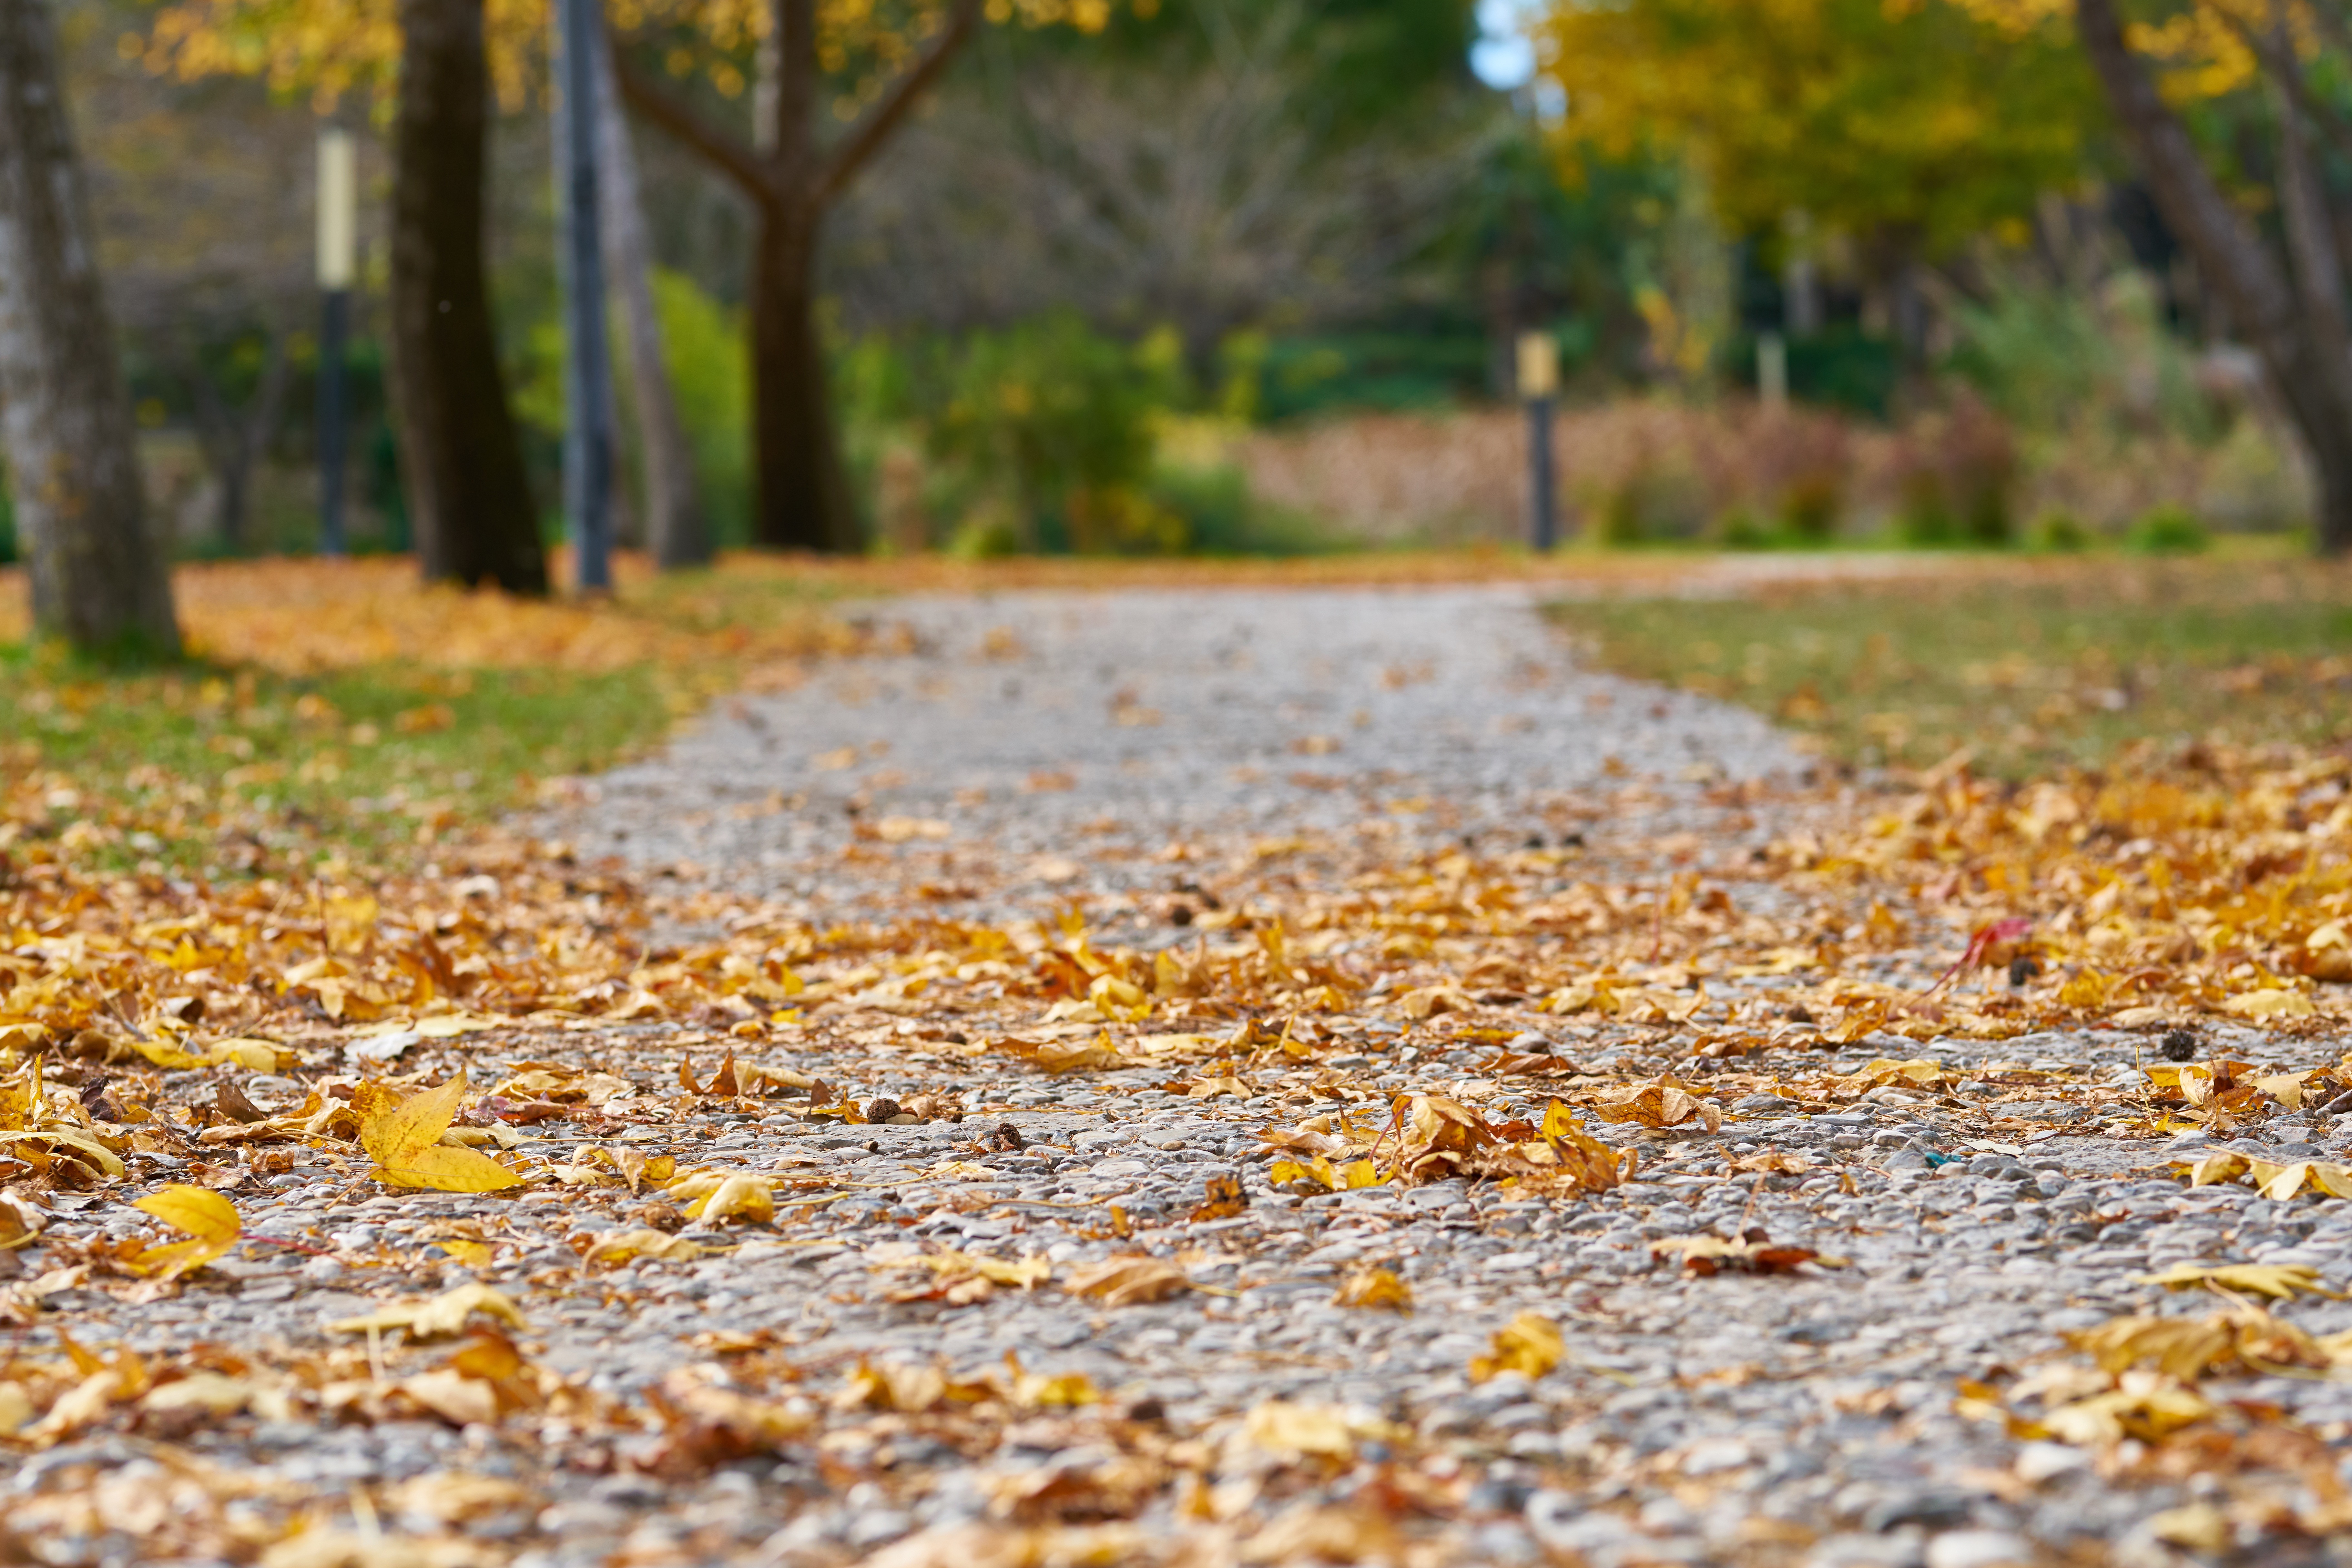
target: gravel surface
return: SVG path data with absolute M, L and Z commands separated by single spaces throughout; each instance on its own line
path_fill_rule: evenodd
M 893 602 L 875 613 L 902 633 L 903 654 L 822 668 L 797 692 L 731 703 L 654 763 L 615 771 L 590 786 L 597 810 L 554 825 L 589 855 L 617 852 L 642 865 L 683 864 L 728 886 L 803 899 L 820 914 L 858 907 L 866 877 L 842 878 L 839 851 L 877 833 L 940 834 L 945 858 L 924 863 L 988 888 L 986 909 L 1037 898 L 1075 861 L 1119 886 L 1121 856 L 1203 836 L 1287 836 L 1340 829 L 1397 800 L 1426 799 L 1443 832 L 1525 837 L 1580 793 L 1627 774 L 1702 781 L 1797 776 L 1807 763 L 1750 712 L 1584 670 L 1535 614 L 1534 590 L 1504 586 L 1437 590 L 1037 594 Z
M 136 1307 L 89 1290 L 49 1299 L 85 1342 L 315 1345 L 374 1297 L 364 1258 L 471 1219 L 495 1225 L 501 1250 L 479 1274 L 522 1302 L 539 1364 L 622 1401 L 725 1384 L 724 1359 L 774 1350 L 800 1382 L 772 1397 L 825 1433 L 752 1459 L 682 1460 L 676 1427 L 574 1442 L 553 1413 L 536 1433 L 419 1420 L 341 1425 L 293 1418 L 190 1436 L 193 1451 L 319 1496 L 421 1500 L 381 1526 L 513 1563 L 981 1563 L 1245 1561 L 1924 1565 L 2183 1561 L 2160 1521 L 2211 1490 L 2204 1477 L 2113 1486 L 2094 1449 L 2025 1438 L 1955 1405 L 1963 1381 L 2066 1358 L 2059 1333 L 2170 1300 L 2134 1277 L 2179 1261 L 2306 1263 L 2343 1279 L 2352 1219 L 2167 1176 L 2165 1145 L 2103 1134 L 2150 1042 L 2120 1033 L 1928 1043 L 1873 1037 L 1807 1056 L 1804 1071 L 1857 1073 L 1874 1058 L 1933 1057 L 1950 1070 L 1948 1090 L 1883 1089 L 1831 1114 L 1762 1094 L 1727 1103 L 1721 1130 L 1592 1128 L 1642 1152 L 1634 1181 L 1601 1195 L 1538 1197 L 1457 1180 L 1302 1196 L 1271 1184 L 1261 1138 L 1311 1113 L 1311 1093 L 1199 1093 L 1159 1065 L 1052 1077 L 965 1050 L 1009 1014 L 940 1012 L 870 984 L 788 1031 L 766 1058 L 877 1095 L 960 1094 L 963 1120 L 861 1125 L 706 1104 L 610 1135 L 614 1145 L 768 1175 L 788 1185 L 773 1231 L 688 1227 L 687 1239 L 731 1251 L 579 1280 L 579 1242 L 643 1222 L 572 1189 L 363 1198 L 297 1173 L 242 1206 L 251 1232 L 314 1238 L 314 1249 L 226 1263 L 175 1299 Z M 1346 890 L 1366 863 L 1470 845 L 1532 846 L 1595 881 L 1705 866 L 1747 910 L 1776 907 L 1754 852 L 1836 803 L 1790 789 L 1805 761 L 1750 714 L 1582 671 L 1516 589 L 1419 593 L 1148 593 L 893 603 L 875 614 L 908 629 L 904 654 L 820 669 L 795 689 L 738 700 L 657 760 L 612 774 L 538 827 L 671 879 L 774 898 L 811 920 L 1041 918 L 1084 900 L 1099 938 L 1183 952 L 1221 904 Z M 1378 996 L 1316 1038 L 1316 1067 L 1380 1091 L 1471 1097 L 1487 1119 L 1543 1115 L 1545 1079 L 1493 1074 L 1496 1043 L 1617 1079 L 1700 1067 L 1674 1028 L 1550 1017 L 1507 996 L 1482 1002 L 1483 1040 Z M 1005 1378 L 1019 1373 L 1088 1378 L 1100 1405 L 1038 1412 L 978 1444 L 950 1420 L 835 1394 L 860 1365 Z M 919 1257 L 944 1247 L 1070 1270 L 1140 1247 L 1178 1263 L 1192 1289 L 1134 1305 L 1006 1286 L 967 1306 L 921 1298 Z M 530 1058 L 596 1064 L 655 1093 L 687 1062 L 707 1078 L 727 1040 L 663 1024 L 480 1037 L 465 1058 L 478 1084 Z M 1761 1232 L 1846 1261 L 1786 1275 L 1688 1277 L 1656 1243 Z M 16 1471 L 18 1500 L 156 1462 L 113 1437 L 47 1450 Z M 1470 1376 L 1498 1329 L 1531 1310 L 1563 1327 L 1567 1354 L 1549 1375 Z M 1268 1400 L 1344 1412 L 1339 1448 L 1303 1469 L 1249 1423 Z M 2352 1430 L 2352 1388 L 2277 1376 L 2240 1385 L 2338 1443 Z M 510 1478 L 518 1502 L 455 1514 L 399 1486 L 453 1474 Z M 1375 1264 L 1410 1284 L 1410 1315 L 1333 1305 L 1337 1284 Z M 2043 1129 L 1990 1138 L 1969 1100 L 2038 1072 L 2048 1097 L 2004 1110 Z M 2265 1127 L 2247 1149 L 2342 1151 L 2336 1124 L 2293 1118 Z M 1101 1026 L 1007 1000 L 1024 1040 L 1084 1044 Z M 1215 1484 L 1118 1500 L 1120 1465 L 1201 1471 Z M 2310 1059 L 2315 1047 L 2225 1029 L 2202 1043 L 2260 1062 Z M 1402 1535 L 1315 1535 L 1375 1495 Z M 1790 1173 L 1679 1174 L 1779 1150 Z M 1222 1217 L 1188 1218 L 1223 1177 L 1250 1200 Z M 109 1561 L 103 1521 L 47 1560 Z M 2352 1305 L 2298 1306 L 2312 1332 L 2352 1327 Z M 2269 1540 L 2261 1562 L 2326 1557 L 2326 1542 Z M 332 1514 L 345 1542 L 373 1540 L 374 1511 Z M 518 1153 L 559 1156 L 571 1142 L 531 1131 Z M 1725 980 L 1735 998 L 1770 998 L 1773 977 Z M 1131 1515 L 1131 1534 L 1075 1534 Z

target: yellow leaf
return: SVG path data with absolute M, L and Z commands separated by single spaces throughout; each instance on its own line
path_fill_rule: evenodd
M 476 1311 L 520 1330 L 528 1326 L 519 1309 L 505 1294 L 479 1282 L 471 1282 L 432 1298 L 392 1303 L 371 1314 L 337 1321 L 328 1325 L 331 1331 L 354 1333 L 401 1328 L 416 1339 L 445 1337 L 458 1332 Z
M 2210 1502 L 2196 1502 L 2154 1514 L 2147 1522 L 2147 1531 L 2159 1541 L 2194 1552 L 2216 1554 L 2227 1552 L 2234 1537 L 2226 1517 Z
M 47 1129 L 36 1131 L 0 1131 L 0 1144 L 30 1143 L 46 1145 L 53 1151 L 61 1150 L 88 1163 L 109 1178 L 121 1178 L 127 1171 L 121 1160 L 95 1138 L 56 1129 Z
M 1518 1372 L 1531 1379 L 1545 1375 L 1558 1365 L 1565 1353 L 1563 1338 L 1556 1322 L 1533 1311 L 1523 1311 L 1493 1336 L 1494 1354 L 1474 1358 L 1468 1372 L 1473 1383 L 1483 1383 L 1506 1371 Z
M 1063 1286 L 1070 1294 L 1097 1298 L 1109 1307 L 1160 1300 L 1190 1287 L 1183 1271 L 1170 1261 L 1141 1253 L 1118 1256 L 1071 1270 Z
M 2229 998 L 2221 1004 L 2223 1011 L 2257 1021 L 2313 1016 L 2317 1011 L 2310 999 L 2300 993 L 2275 987 L 2269 987 L 2248 992 Z
M 2302 1265 L 2237 1264 L 2209 1268 L 2182 1263 L 2159 1273 L 2137 1277 L 2135 1282 L 2162 1285 L 2176 1290 L 2206 1285 L 2288 1301 L 2300 1293 L 2344 1300 L 2344 1296 L 2323 1286 L 2316 1268 Z
M 772 1188 L 767 1180 L 742 1173 L 726 1174 L 706 1195 L 698 1199 L 687 1208 L 688 1215 L 709 1225 L 733 1216 L 761 1224 L 773 1218 Z
M 437 1145 L 420 1152 L 403 1169 L 383 1168 L 370 1174 L 389 1185 L 461 1193 L 490 1192 L 520 1185 L 523 1179 L 511 1170 L 470 1149 Z
M 439 1144 L 461 1102 L 467 1082 L 462 1071 L 444 1084 L 392 1104 L 380 1086 L 362 1085 L 361 1089 L 375 1090 L 364 1100 L 355 1091 L 352 1109 L 360 1118 L 360 1142 L 380 1167 L 369 1174 L 388 1185 L 456 1192 L 488 1192 L 520 1185 L 522 1179 L 512 1171 L 471 1150 Z
M 1291 1464 L 1310 1457 L 1346 1464 L 1354 1455 L 1353 1438 L 1345 1411 L 1338 1406 L 1268 1399 L 1253 1407 L 1245 1416 L 1241 1436 L 1244 1444 Z
M 1081 1372 L 1055 1374 L 1034 1373 L 1025 1371 L 1014 1352 L 1007 1351 L 1005 1358 L 1011 1379 L 1010 1397 L 1013 1403 L 1025 1408 L 1074 1408 L 1100 1403 L 1100 1393 L 1088 1376 Z
M 1412 1294 L 1409 1285 L 1391 1269 L 1384 1268 L 1366 1268 L 1348 1275 L 1335 1294 L 1333 1304 L 1367 1309 L 1384 1309 L 1409 1313 L 1412 1309 Z
M 648 1257 L 664 1261 L 688 1261 L 699 1257 L 702 1249 L 694 1242 L 651 1228 L 635 1228 L 601 1236 L 583 1256 L 583 1263 L 621 1264 L 637 1257 Z
M 190 1272 L 223 1256 L 234 1247 L 241 1232 L 241 1220 L 232 1202 L 214 1190 L 185 1184 L 165 1186 L 131 1205 L 188 1235 L 193 1239 L 162 1247 L 144 1249 L 130 1260 L 128 1265 L 142 1273 L 170 1279 Z

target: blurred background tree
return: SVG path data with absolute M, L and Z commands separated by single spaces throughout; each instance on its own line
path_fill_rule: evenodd
M 698 518 L 713 545 L 1242 551 L 1516 535 L 1521 504 L 1508 371 L 1518 334 L 1549 331 L 1566 365 L 1561 500 L 1593 538 L 1755 543 L 2118 542 L 2160 506 L 2218 528 L 2292 531 L 2330 512 L 2310 411 L 2148 167 L 2063 0 L 1634 0 L 1604 8 L 1539 0 L 1043 0 L 1004 5 L 948 52 L 949 0 L 813 0 L 792 87 L 765 0 L 614 0 L 620 57 L 664 124 L 637 116 L 642 289 L 615 291 L 624 355 L 625 533 L 686 564 L 665 518 Z M 122 286 L 123 333 L 151 483 L 187 552 L 299 548 L 310 537 L 308 208 L 314 113 L 329 99 L 387 125 L 399 44 L 392 0 L 63 0 L 68 69 L 89 121 L 100 235 Z M 2124 36 L 2242 231 L 2269 254 L 2294 324 L 2325 336 L 2327 291 L 2303 288 L 2315 235 L 2352 231 L 2352 84 L 2333 10 L 2289 7 L 2288 71 L 2265 56 L 2265 0 L 2126 0 Z M 551 500 L 562 416 L 538 0 L 495 0 L 483 10 L 488 101 L 483 251 L 493 338 L 531 489 Z M 380 209 L 365 225 L 356 446 L 365 458 L 359 535 L 371 548 L 411 543 L 415 503 L 397 472 L 381 376 L 389 251 Z M 789 100 L 808 116 L 790 214 L 745 181 Z M 2284 106 L 2306 127 L 2304 239 L 2291 253 Z M 381 198 L 392 162 L 368 136 L 362 166 Z M 786 228 L 806 276 L 773 286 Z M 812 170 L 858 171 L 808 206 Z M 643 400 L 648 366 L 676 420 Z

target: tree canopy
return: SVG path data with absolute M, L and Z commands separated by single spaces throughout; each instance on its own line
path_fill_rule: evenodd
M 1931 254 L 2028 218 L 2042 194 L 2080 184 L 2100 112 L 2097 91 L 2061 16 L 1979 16 L 1951 0 L 1629 0 L 1620 5 L 1557 5 L 1538 38 L 1542 70 L 1566 95 L 1561 132 L 1572 156 L 1661 153 L 1681 157 L 1706 180 L 1723 221 L 1745 232 L 1776 232 L 1786 215 L 1801 211 L 1824 228 L 1850 233 L 1904 232 Z

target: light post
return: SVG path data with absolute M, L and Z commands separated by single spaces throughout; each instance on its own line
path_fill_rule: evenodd
M 1557 502 L 1553 457 L 1553 413 L 1559 376 L 1558 342 L 1549 331 L 1530 331 L 1520 334 L 1517 346 L 1517 388 L 1528 411 L 1530 542 L 1537 552 L 1549 552 L 1558 544 Z
M 599 0 L 556 0 L 554 145 L 560 233 L 558 254 L 567 334 L 565 430 L 562 468 L 566 521 L 575 554 L 577 587 L 584 593 L 602 593 L 611 589 L 613 406 L 600 226 L 596 49 L 603 47 Z
M 320 488 L 320 554 L 340 557 L 347 552 L 344 505 L 345 431 L 344 370 L 355 247 L 355 190 L 353 139 L 349 132 L 331 126 L 321 131 L 318 143 L 317 272 L 321 296 L 321 321 L 316 394 L 316 440 Z

